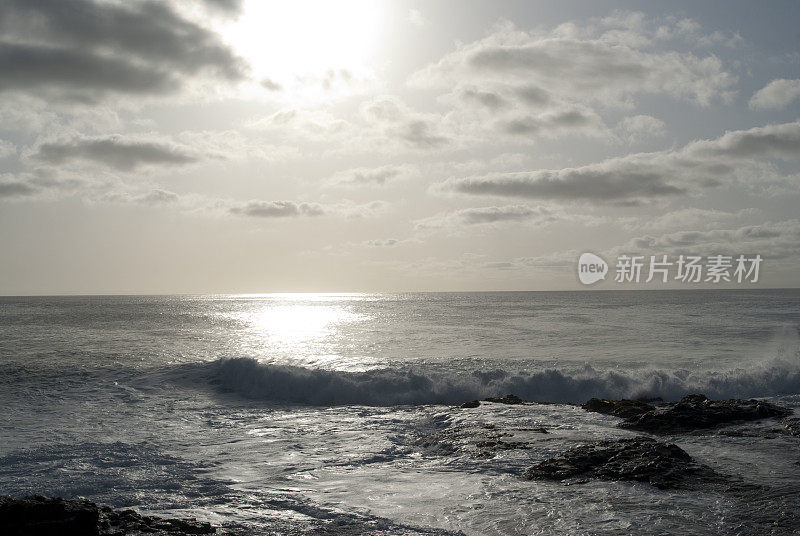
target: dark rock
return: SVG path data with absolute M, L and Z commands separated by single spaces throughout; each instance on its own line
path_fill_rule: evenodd
M 656 408 L 642 400 L 628 400 L 630 399 L 614 400 L 593 398 L 580 406 L 585 410 L 592 412 L 596 412 L 615 416 L 627 419 L 651 411 Z
M 767 418 L 784 417 L 791 413 L 788 409 L 765 401 L 752 399 L 748 400 L 735 399 L 725 400 L 711 400 L 703 395 L 696 394 L 686 396 L 677 403 L 661 405 L 639 415 L 631 416 L 618 425 L 624 428 L 660 434 L 675 433 L 714 428 L 718 426 L 736 422 L 758 420 Z
M 490 402 L 508 404 L 512 405 L 523 404 L 525 401 L 519 397 L 513 394 L 509 394 L 504 397 L 499 398 L 497 397 L 490 397 L 485 399 L 485 401 Z
M 39 495 L 33 495 L 20 500 L 9 497 L 0 497 L 0 526 L 5 534 L 12 535 L 90 535 L 99 534 L 100 511 L 97 505 L 89 501 L 80 499 L 76 500 L 66 501 L 60 498 L 49 498 Z
M 460 407 L 465 409 L 470 408 L 476 408 L 480 406 L 480 401 L 476 400 L 472 400 L 474 401 L 469 401 L 462 404 Z
M 639 481 L 649 483 L 659 488 L 677 488 L 690 487 L 691 483 L 705 479 L 714 479 L 716 476 L 710 468 L 697 463 L 684 451 L 678 446 L 657 441 L 647 437 L 636 437 L 617 440 L 601 441 L 573 448 L 555 457 L 539 463 L 527 469 L 524 474 L 525 479 L 570 480 L 586 481 L 590 479 Z
M 96 504 L 85 499 L 73 499 L 51 498 L 38 495 L 22 498 L 0 497 L 0 529 L 5 536 L 120 536 L 146 534 L 157 536 L 178 536 L 216 533 L 216 529 L 209 524 L 191 519 L 171 519 L 140 515 L 132 510 L 115 510 L 110 507 Z

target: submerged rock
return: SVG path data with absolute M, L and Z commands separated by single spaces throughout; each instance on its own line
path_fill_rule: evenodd
M 581 405 L 582 408 L 588 411 L 611 415 L 628 419 L 656 409 L 652 405 L 644 401 L 627 399 L 617 400 L 593 398 Z
M 480 401 L 476 400 L 472 400 L 474 401 L 469 401 L 464 403 L 460 405 L 460 408 L 468 409 L 471 408 L 476 408 L 480 406 Z
M 121 536 L 147 534 L 155 536 L 178 536 L 216 533 L 216 529 L 209 524 L 191 519 L 171 519 L 141 515 L 132 510 L 115 510 L 110 507 L 96 504 L 85 499 L 73 499 L 51 498 L 38 495 L 34 495 L 23 498 L 0 496 L 0 531 L 7 536 Z
M 660 434 L 674 433 L 713 428 L 718 426 L 736 422 L 787 416 L 792 412 L 788 409 L 762 400 L 750 399 L 711 400 L 700 394 L 686 396 L 677 403 L 658 406 L 649 411 L 630 417 L 618 425 L 623 428 Z
M 677 445 L 660 442 L 648 437 L 634 437 L 622 439 L 601 441 L 573 448 L 557 456 L 539 463 L 527 469 L 524 474 L 525 479 L 568 480 L 586 481 L 590 479 L 639 481 L 648 483 L 662 489 L 687 487 L 693 482 L 711 479 L 717 477 L 710 468 L 697 463 Z

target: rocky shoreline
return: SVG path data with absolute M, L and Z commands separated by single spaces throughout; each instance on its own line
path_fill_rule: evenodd
M 650 434 L 614 440 L 600 440 L 579 445 L 527 468 L 521 476 L 528 480 L 555 480 L 571 484 L 598 480 L 646 482 L 658 488 L 669 489 L 741 486 L 737 479 L 716 474 L 711 468 L 698 462 L 677 445 L 661 441 L 650 436 L 706 433 L 749 422 L 767 419 L 779 419 L 786 434 L 798 435 L 798 418 L 793 418 L 789 409 L 763 400 L 747 399 L 712 400 L 701 394 L 693 394 L 671 403 L 665 403 L 659 399 L 624 399 L 618 400 L 593 398 L 579 406 L 584 410 L 621 418 L 618 428 Z M 504 435 L 496 430 L 490 440 L 476 443 L 478 457 L 489 457 L 496 451 L 510 449 L 528 449 L 532 447 L 524 443 L 500 438 Z M 461 409 L 477 408 L 484 402 L 515 405 L 536 404 L 510 394 L 504 397 L 494 397 L 462 404 Z M 547 433 L 546 428 L 541 428 L 539 433 Z
M 529 466 L 518 475 L 525 480 L 549 480 L 571 485 L 597 480 L 642 482 L 660 489 L 711 489 L 736 493 L 756 493 L 734 476 L 720 475 L 706 465 L 694 459 L 678 445 L 652 436 L 722 433 L 736 425 L 766 419 L 777 419 L 784 434 L 799 435 L 800 425 L 789 409 L 763 400 L 711 400 L 702 395 L 689 395 L 675 403 L 664 403 L 659 400 L 614 400 L 594 398 L 581 405 L 582 409 L 619 418 L 618 427 L 646 435 L 583 442 Z M 143 515 L 129 509 L 116 509 L 81 498 L 69 499 L 33 495 L 21 498 L 0 496 L 0 533 L 12 536 L 137 536 L 141 535 L 170 536 L 213 534 L 220 532 L 235 534 L 201 521 Z M 506 433 L 491 423 L 485 423 L 479 432 L 465 428 L 444 429 L 421 438 L 416 445 L 430 455 L 451 455 L 459 451 L 459 445 L 467 444 L 474 459 L 488 458 L 509 450 L 530 450 L 532 444 L 512 438 L 515 434 Z M 515 405 L 537 404 L 513 395 L 463 403 L 456 411 L 468 411 L 485 403 Z M 549 435 L 548 426 L 518 428 L 530 438 Z
M 46 497 L 39 495 L 32 495 L 22 498 L 0 496 L 0 530 L 7 536 L 131 536 L 138 535 L 173 536 L 215 534 L 217 529 L 208 523 L 190 519 L 176 519 L 142 515 L 130 509 L 116 509 L 84 499 L 69 499 Z

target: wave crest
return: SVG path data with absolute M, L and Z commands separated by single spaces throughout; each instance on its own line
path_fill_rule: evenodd
M 795 359 L 791 362 L 778 360 L 744 369 L 717 372 L 680 370 L 647 369 L 624 372 L 598 370 L 590 366 L 574 370 L 548 369 L 522 373 L 502 370 L 455 373 L 430 372 L 418 373 L 412 370 L 384 369 L 361 372 L 345 372 L 261 363 L 251 358 L 230 358 L 214 362 L 216 383 L 228 390 L 246 397 L 270 401 L 319 405 L 364 405 L 381 406 L 411 404 L 457 404 L 470 400 L 513 393 L 525 399 L 543 402 L 578 403 L 592 397 L 617 398 L 660 397 L 666 400 L 676 400 L 690 393 L 702 393 L 712 398 L 761 397 L 800 394 L 800 367 Z

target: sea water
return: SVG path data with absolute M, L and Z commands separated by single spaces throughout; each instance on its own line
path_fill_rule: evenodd
M 669 437 L 701 463 L 763 488 L 756 496 L 734 495 L 720 491 L 662 491 L 643 483 L 593 482 L 572 485 L 521 480 L 523 469 L 582 442 L 635 435 L 616 427 L 617 418 L 586 412 L 574 405 L 593 397 L 659 397 L 669 401 L 697 391 L 713 398 L 759 397 L 800 409 L 800 290 L 731 291 L 688 291 L 222 295 L 172 296 L 0 297 L 0 494 L 77 496 L 155 514 L 197 517 L 227 529 L 281 533 L 380 534 L 768 534 L 800 529 L 786 513 L 800 510 L 800 441 L 771 420 L 718 432 Z M 476 455 L 475 444 L 499 432 L 532 447 Z M 464 401 L 508 394 L 551 404 L 516 406 L 486 403 L 471 410 L 456 407 Z

